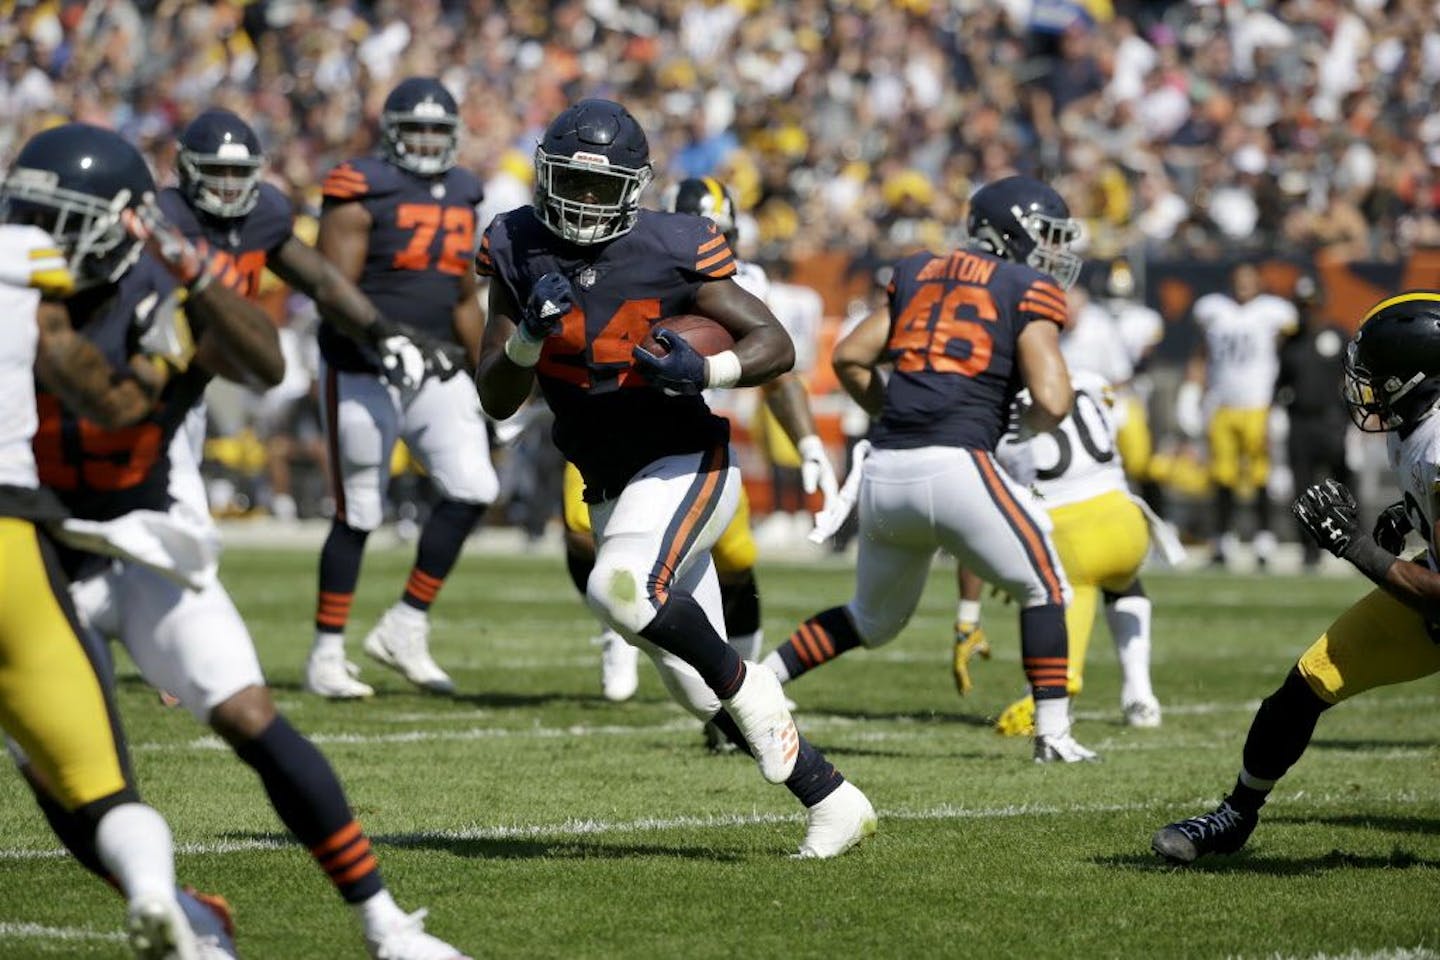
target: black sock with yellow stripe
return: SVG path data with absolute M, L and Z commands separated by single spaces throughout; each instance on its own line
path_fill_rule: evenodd
M 719 635 L 698 603 L 689 595 L 672 591 L 650 623 L 639 634 L 662 649 L 675 655 L 694 668 L 708 686 L 723 700 L 734 696 L 745 676 L 744 662 L 738 653 Z
M 279 715 L 260 735 L 235 747 L 237 753 L 260 777 L 273 807 L 286 827 L 308 848 L 347 902 L 358 904 L 384 888 L 369 841 L 353 817 L 340 783 L 326 757 Z

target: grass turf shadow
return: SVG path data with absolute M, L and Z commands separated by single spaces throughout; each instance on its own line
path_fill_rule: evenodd
M 374 846 L 400 849 L 438 851 L 468 858 L 498 860 L 583 859 L 612 860 L 653 857 L 711 862 L 738 862 L 747 858 L 739 853 L 708 847 L 630 843 L 620 840 L 609 841 L 582 837 L 568 837 L 549 839 L 538 837 L 485 837 L 473 838 L 396 834 L 392 835 L 371 835 Z M 220 835 L 222 839 L 271 843 L 281 846 L 293 844 L 297 850 L 303 849 L 290 835 L 276 832 L 228 832 Z
M 1270 876 L 1311 876 L 1335 870 L 1377 869 L 1382 870 L 1422 868 L 1440 869 L 1440 860 L 1424 858 L 1398 848 L 1387 855 L 1355 854 L 1336 849 L 1322 856 L 1286 857 L 1256 852 L 1243 852 L 1233 855 L 1209 857 L 1188 865 L 1170 864 L 1154 854 L 1117 854 L 1090 858 L 1090 862 L 1106 867 L 1152 873 L 1252 874 Z

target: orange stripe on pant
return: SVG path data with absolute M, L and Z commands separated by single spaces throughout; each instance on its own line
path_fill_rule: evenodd
M 668 598 L 669 583 L 693 533 L 707 514 L 720 488 L 725 459 L 724 448 L 718 446 L 708 451 L 702 458 L 700 466 L 700 475 L 703 479 L 695 493 L 693 500 L 674 535 L 661 545 L 660 559 L 655 568 L 655 582 L 652 592 L 657 603 L 663 605 Z
M 1033 565 L 1040 574 L 1051 603 L 1062 604 L 1064 599 L 1060 578 L 1051 562 L 1049 552 L 1042 535 L 1027 513 L 1014 498 L 999 476 L 988 454 L 976 451 L 973 458 L 992 497 L 1005 513 L 1020 536 Z

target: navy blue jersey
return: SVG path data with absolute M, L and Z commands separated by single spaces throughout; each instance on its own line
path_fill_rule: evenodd
M 870 432 L 873 445 L 883 448 L 950 446 L 993 451 L 1005 429 L 1009 408 L 1022 385 L 1017 366 L 1017 342 L 1023 328 L 1036 319 L 1064 325 L 1068 318 L 1065 295 L 1053 279 L 1028 266 L 1004 260 L 976 249 L 941 256 L 921 252 L 898 262 L 889 288 L 890 332 L 885 355 L 895 366 L 887 385 L 883 413 Z
M 555 417 L 553 436 L 561 452 L 579 469 L 586 483 L 585 499 L 592 503 L 616 496 L 632 476 L 660 457 L 705 451 L 728 440 L 728 422 L 712 414 L 700 396 L 670 397 L 652 386 L 633 364 L 632 351 L 661 319 L 692 312 L 695 294 L 702 284 L 725 279 L 736 272 L 735 257 L 711 220 L 694 216 L 642 210 L 633 229 L 607 244 L 580 246 L 555 236 L 527 205 L 498 216 L 486 230 L 476 260 L 476 272 L 506 286 L 516 303 L 524 305 L 536 280 L 554 270 L 570 278 L 577 304 L 563 319 L 560 331 L 546 340 L 535 373 Z
M 59 398 L 36 385 L 39 425 L 32 442 L 41 484 L 55 491 L 74 516 L 105 521 L 137 509 L 166 510 L 170 504 L 168 444 L 193 398 L 171 402 L 173 391 L 186 379 L 182 377 L 167 389 L 156 409 L 142 421 L 129 427 L 109 430 L 64 408 Z M 146 254 L 115 284 L 83 291 L 66 302 L 74 327 L 97 346 L 119 377 L 130 373 L 130 357 L 142 353 L 139 338 L 167 310 L 180 310 L 180 294 L 170 273 Z
M 222 219 L 191 209 L 181 191 L 173 187 L 162 189 L 158 202 L 166 217 L 212 259 L 218 279 L 231 289 L 248 298 L 255 299 L 269 257 L 294 235 L 293 208 L 282 192 L 271 184 L 261 181 L 257 205 L 245 217 Z
M 325 210 L 342 203 L 361 202 L 372 219 L 366 260 L 358 285 L 383 316 L 444 342 L 457 342 L 453 327 L 454 311 L 461 295 L 460 280 L 470 268 L 476 228 L 476 207 L 483 198 L 483 186 L 474 174 L 458 166 L 437 177 L 424 177 L 399 168 L 378 157 L 365 157 L 341 164 L 328 174 L 323 187 Z M 379 372 L 376 363 L 352 340 L 328 323 L 322 323 L 318 340 L 326 363 L 335 370 Z

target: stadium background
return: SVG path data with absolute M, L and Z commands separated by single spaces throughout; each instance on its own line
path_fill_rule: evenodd
M 1264 259 L 1266 283 L 1283 296 L 1301 270 L 1320 279 L 1332 318 L 1348 325 L 1381 290 L 1440 283 L 1440 19 L 1426 0 L 1242 2 L 898 2 L 663 0 L 328 2 L 17 2 L 0 2 L 0 168 L 35 130 L 71 118 L 114 127 L 142 146 L 163 181 L 173 176 L 176 132 L 199 110 L 218 103 L 249 119 L 269 151 L 268 176 L 294 199 L 302 233 L 312 228 L 320 180 L 331 164 L 374 147 L 379 104 L 392 85 L 407 74 L 437 74 L 462 102 L 462 161 L 487 181 L 486 216 L 529 201 L 532 146 L 547 120 L 578 95 L 621 99 L 649 130 L 660 182 L 708 174 L 730 183 L 745 213 L 741 250 L 778 277 L 816 290 L 825 313 L 811 384 L 823 432 L 837 461 L 855 424 L 829 375 L 824 355 L 840 324 L 874 302 L 885 263 L 917 247 L 943 248 L 961 241 L 965 198 L 980 184 L 1015 170 L 1050 178 L 1086 223 L 1092 282 L 1103 283 L 1103 263 L 1122 256 L 1136 269 L 1140 294 L 1165 315 L 1168 330 L 1147 371 L 1159 385 L 1174 381 L 1193 341 L 1187 308 L 1198 294 L 1218 287 L 1235 260 Z M 325 489 L 307 376 L 314 313 L 271 278 L 266 305 L 291 332 L 292 375 L 279 393 L 258 405 L 235 394 L 214 397 L 209 470 L 220 510 L 275 504 L 271 491 L 293 465 L 300 514 L 323 513 Z M 505 457 L 510 520 L 537 532 L 553 511 L 552 461 L 539 423 Z M 748 407 L 742 400 L 736 419 L 748 481 L 762 514 L 770 501 L 769 471 L 750 441 Z M 1151 404 L 1158 449 L 1196 458 L 1174 433 L 1166 389 Z M 423 508 L 423 483 L 404 477 L 395 498 L 403 519 Z M 1182 497 L 1203 494 L 1203 470 L 1174 471 Z M 1378 459 L 1357 445 L 1358 461 Z

